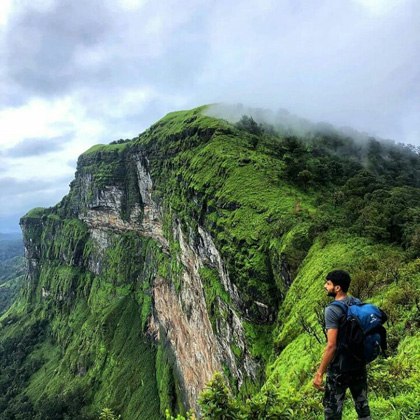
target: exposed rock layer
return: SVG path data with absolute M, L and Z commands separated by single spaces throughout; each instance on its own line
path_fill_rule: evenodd
M 81 162 L 76 180 L 79 195 L 76 199 L 78 203 L 77 217 L 88 227 L 88 233 L 93 249 L 88 259 L 87 268 L 99 277 L 106 267 L 105 256 L 114 239 L 125 232 L 139 232 L 143 237 L 153 239 L 160 249 L 180 266 L 179 287 L 176 287 L 172 278 L 165 278 L 154 271 L 150 292 L 153 302 L 153 309 L 147 325 L 145 333 L 158 341 L 163 340 L 171 348 L 175 358 L 176 369 L 180 374 L 180 381 L 183 385 L 184 406 L 196 407 L 197 397 L 214 373 L 227 367 L 240 386 L 245 377 L 255 377 L 257 366 L 248 351 L 242 322 L 236 312 L 242 303 L 237 289 L 230 279 L 225 265 L 209 233 L 200 225 L 195 233 L 190 226 L 183 225 L 173 214 L 170 221 L 171 229 L 165 236 L 163 227 L 164 209 L 152 198 L 153 186 L 148 161 L 144 154 L 138 152 L 134 158 L 139 196 L 137 201 L 131 208 L 127 217 L 123 218 L 124 191 L 119 185 L 106 185 L 96 189 L 93 183 L 93 176 L 84 169 Z M 209 317 L 205 293 L 200 275 L 200 271 L 205 266 L 217 271 L 221 286 L 230 297 L 231 304 L 225 303 L 219 296 L 215 301 L 218 321 L 213 326 Z M 30 275 L 32 283 L 36 283 L 40 270 L 39 262 L 42 258 L 37 244 L 26 242 L 26 254 L 30 264 Z M 50 297 L 52 292 L 43 286 L 41 290 L 42 300 Z M 179 244 L 177 252 L 170 254 L 170 240 Z M 239 362 L 232 350 L 232 345 L 240 349 L 242 356 Z M 60 302 L 63 298 L 63 294 L 55 296 Z

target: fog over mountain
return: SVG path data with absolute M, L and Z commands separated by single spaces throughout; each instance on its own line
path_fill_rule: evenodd
M 14 2 L 6 0 L 0 4 L 0 106 L 0 231 L 17 231 L 19 217 L 32 207 L 54 205 L 68 190 L 68 184 L 74 176 L 76 157 L 92 145 L 135 136 L 168 112 L 218 102 L 243 103 L 253 107 L 285 110 L 305 120 L 349 127 L 381 138 L 420 145 L 420 63 L 415 58 L 420 48 L 420 3 L 415 0 L 350 0 L 338 2 L 331 0 L 212 2 L 205 0 L 176 2 L 167 0 L 158 3 L 145 0 L 95 1 L 43 0 Z

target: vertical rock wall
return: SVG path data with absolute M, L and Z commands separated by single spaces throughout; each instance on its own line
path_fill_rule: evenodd
M 150 173 L 148 160 L 144 154 L 138 152 L 131 158 L 135 163 L 139 199 L 130 209 L 130 213 L 122 218 L 125 191 L 118 185 L 105 185 L 100 188 L 94 187 L 93 174 L 81 169 L 75 183 L 78 187 L 76 196 L 72 202 L 78 202 L 77 216 L 87 227 L 92 246 L 86 268 L 99 277 L 102 273 L 106 264 L 104 258 L 115 237 L 126 232 L 137 232 L 146 238 L 151 238 L 165 255 L 179 267 L 176 280 L 169 275 L 163 276 L 154 268 L 151 286 L 152 307 L 145 333 L 169 347 L 175 357 L 176 370 L 180 376 L 179 382 L 185 388 L 181 390 L 185 406 L 196 407 L 197 398 L 215 371 L 228 369 L 240 387 L 245 377 L 255 378 L 257 365 L 249 353 L 241 320 L 236 311 L 242 305 L 239 293 L 230 280 L 224 263 L 209 233 L 201 226 L 194 232 L 190 226 L 182 225 L 174 213 L 170 217 L 170 229 L 165 236 L 163 226 L 165 210 L 153 198 L 153 183 Z M 200 271 L 205 267 L 216 272 L 221 287 L 229 297 L 228 303 L 219 297 L 215 299 L 212 310 L 215 322 L 211 321 Z M 39 261 L 43 259 L 38 244 L 26 243 L 26 253 L 29 263 L 32 282 L 36 282 L 39 271 Z M 242 356 L 239 361 L 233 351 L 232 347 L 239 348 Z M 42 298 L 49 296 L 50 291 L 43 286 Z M 176 251 L 171 253 L 171 243 L 176 243 Z

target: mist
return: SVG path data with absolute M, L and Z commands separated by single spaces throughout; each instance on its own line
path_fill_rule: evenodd
M 273 110 L 266 108 L 256 108 L 239 103 L 237 104 L 221 103 L 211 105 L 204 111 L 205 115 L 223 119 L 234 124 L 238 123 L 243 116 L 251 117 L 257 124 L 270 128 L 280 135 L 290 135 L 304 138 L 316 135 L 329 135 L 343 137 L 348 137 L 361 144 L 365 144 L 372 139 L 379 141 L 385 145 L 392 145 L 398 143 L 390 139 L 384 139 L 366 132 L 362 132 L 350 127 L 338 127 L 326 121 L 315 122 L 295 115 L 283 108 Z

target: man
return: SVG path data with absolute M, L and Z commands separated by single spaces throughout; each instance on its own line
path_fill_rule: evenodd
M 327 345 L 324 351 L 321 363 L 317 372 L 313 383 L 315 387 L 320 390 L 325 390 L 324 400 L 325 416 L 325 420 L 341 420 L 346 390 L 350 388 L 359 420 L 371 420 L 370 412 L 367 399 L 367 377 L 365 364 L 361 364 L 354 360 L 352 360 L 339 349 L 337 350 L 340 322 L 344 314 L 343 310 L 340 306 L 330 305 L 325 310 L 325 320 L 327 332 Z M 336 270 L 331 272 L 327 275 L 324 287 L 328 296 L 334 297 L 335 300 L 339 300 L 346 305 L 351 305 L 354 298 L 347 295 L 351 279 L 347 272 L 340 270 Z M 326 383 L 325 388 L 322 385 L 324 372 L 327 371 Z

